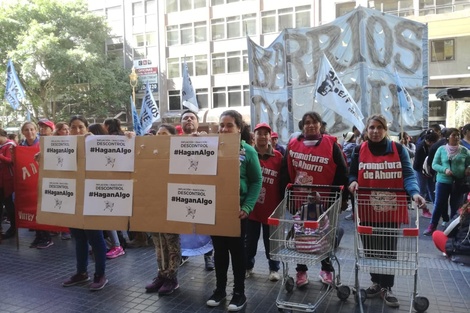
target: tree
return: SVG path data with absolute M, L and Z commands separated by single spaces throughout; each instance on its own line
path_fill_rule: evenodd
M 130 91 L 127 74 L 117 61 L 107 58 L 105 51 L 105 42 L 110 36 L 110 30 L 104 17 L 98 16 L 88 11 L 86 3 L 82 0 L 19 0 L 15 1 L 9 0 L 0 4 L 0 53 L 2 57 L 0 65 L 0 86 L 5 87 L 5 72 L 8 59 L 13 60 L 20 79 L 26 91 L 28 99 L 32 105 L 36 116 L 44 116 L 56 121 L 70 118 L 70 114 L 82 114 L 87 117 L 104 118 L 127 110 Z

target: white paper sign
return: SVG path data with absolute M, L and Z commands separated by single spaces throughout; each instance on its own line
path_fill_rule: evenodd
M 133 181 L 134 180 L 100 180 L 86 179 L 85 182 L 84 215 L 113 216 L 132 216 Z
M 42 184 L 42 193 L 41 210 L 45 212 L 59 213 L 68 214 L 75 214 L 76 192 L 76 179 L 45 178 L 43 177 Z
M 134 172 L 134 157 L 135 137 L 129 138 L 126 136 L 101 135 L 99 136 L 87 136 L 85 140 L 86 152 L 86 171 L 102 171 L 125 172 Z
M 200 175 L 217 175 L 217 169 L 218 143 L 218 137 L 204 137 L 182 136 L 176 136 L 171 138 L 170 147 L 171 152 L 170 157 L 169 174 Z
M 45 136 L 44 139 L 44 152 L 43 150 L 44 168 L 45 170 L 68 171 L 77 171 L 77 136 Z
M 167 213 L 167 220 L 215 225 L 216 189 L 214 185 L 179 184 L 178 184 L 169 183 L 168 186 Z

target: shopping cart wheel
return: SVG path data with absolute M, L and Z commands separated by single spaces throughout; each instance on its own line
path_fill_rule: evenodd
M 413 308 L 419 313 L 425 312 L 428 309 L 429 305 L 429 301 L 426 297 L 416 296 L 413 301 Z
M 347 300 L 351 292 L 349 286 L 343 285 L 337 287 L 337 295 L 339 299 L 344 301 Z
M 365 290 L 366 289 L 360 289 L 360 294 L 361 302 L 363 303 L 365 302 L 367 298 L 367 294 Z M 356 291 L 355 295 L 355 299 L 356 303 L 359 303 L 359 295 Z
M 292 292 L 294 288 L 294 281 L 293 277 L 289 277 L 291 276 L 287 277 L 286 281 L 285 286 L 287 292 Z

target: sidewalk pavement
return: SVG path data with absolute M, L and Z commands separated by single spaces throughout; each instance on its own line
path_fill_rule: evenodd
M 29 248 L 29 244 L 34 238 L 34 233 L 22 228 L 19 233 L 19 249 L 16 248 L 16 239 L 3 240 L 0 246 L 0 313 L 15 313 L 58 312 L 65 313 L 152 312 L 177 313 L 210 312 L 226 312 L 234 279 L 229 268 L 228 300 L 215 308 L 208 308 L 205 303 L 215 287 L 215 273 L 204 270 L 203 256 L 193 257 L 181 267 L 178 276 L 180 288 L 171 295 L 161 297 L 156 294 L 146 294 L 144 288 L 156 275 L 157 266 L 153 247 L 126 249 L 126 255 L 107 261 L 106 274 L 109 282 L 103 290 L 94 292 L 89 291 L 87 284 L 64 288 L 61 284 L 75 272 L 75 262 L 74 241 L 63 241 L 58 237 L 53 237 L 54 245 L 43 250 Z M 428 313 L 442 313 L 447 312 L 466 313 L 470 312 L 470 268 L 449 261 L 435 248 L 430 237 L 420 235 L 418 289 L 420 295 L 427 297 L 430 302 Z M 268 266 L 264 254 L 264 247 L 260 239 L 254 275 L 246 280 L 247 306 L 240 312 L 255 313 L 278 312 L 275 302 L 281 287 L 281 282 L 274 283 L 268 280 Z M 354 283 L 354 267 L 355 263 L 353 231 L 353 222 L 344 220 L 345 212 L 340 218 L 341 225 L 346 231 L 337 253 L 341 268 L 340 272 L 342 283 L 352 287 Z M 387 307 L 380 298 L 368 299 L 364 305 L 364 312 L 374 313 L 381 312 L 406 312 L 410 311 L 411 293 L 413 289 L 413 276 L 398 276 L 393 290 L 400 302 L 400 309 L 394 309 Z M 340 313 L 361 312 L 352 295 L 345 301 L 340 301 L 333 291 L 320 305 L 316 312 L 331 312 Z M 310 283 L 303 291 L 294 289 L 293 293 L 300 302 L 309 303 L 316 303 L 318 294 L 324 289 L 318 279 L 319 264 L 311 267 L 309 271 Z M 360 272 L 361 287 L 366 288 L 370 285 L 368 274 Z M 421 233 L 430 221 L 421 218 Z M 288 274 L 295 277 L 295 265 L 291 263 Z M 90 260 L 89 273 L 93 275 L 94 263 Z M 3 225 L 4 231 L 9 225 Z

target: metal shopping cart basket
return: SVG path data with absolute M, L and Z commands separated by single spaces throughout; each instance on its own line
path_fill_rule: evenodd
M 354 215 L 355 227 L 355 257 L 356 261 L 355 270 L 355 291 L 361 291 L 355 293 L 356 302 L 359 303 L 362 313 L 362 305 L 365 301 L 367 296 L 365 289 L 360 289 L 359 278 L 359 271 L 375 274 L 410 276 L 414 276 L 413 291 L 411 295 L 410 313 L 413 307 L 417 312 L 425 312 L 429 306 L 429 302 L 427 298 L 419 296 L 417 291 L 418 277 L 418 253 L 419 219 L 418 210 L 412 209 L 409 205 L 409 198 L 403 189 L 360 188 L 356 193 L 356 210 Z
M 336 290 L 338 297 L 342 300 L 346 300 L 350 294 L 350 287 L 341 284 L 340 275 L 340 264 L 335 255 L 335 243 L 338 224 L 338 217 L 340 213 L 342 200 L 342 188 L 338 186 L 312 185 L 288 185 L 286 190 L 284 198 L 269 218 L 267 222 L 271 225 L 270 246 L 270 257 L 274 260 L 282 261 L 283 268 L 282 283 L 276 301 L 279 311 L 288 310 L 294 311 L 313 312 L 328 295 L 331 291 Z M 294 287 L 294 279 L 289 274 L 288 262 L 293 262 L 299 264 L 314 265 L 328 257 L 337 264 L 336 269 L 333 273 L 333 284 L 322 287 L 315 303 L 305 303 L 293 300 L 304 300 L 292 296 Z

